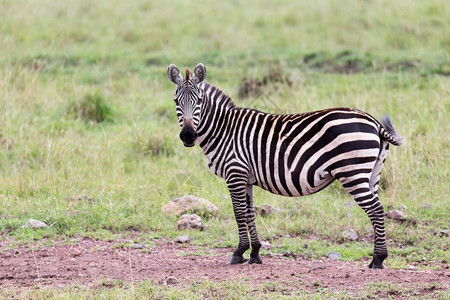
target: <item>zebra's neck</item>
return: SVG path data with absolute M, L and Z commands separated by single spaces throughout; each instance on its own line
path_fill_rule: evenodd
M 198 135 L 198 143 L 207 156 L 211 152 L 217 147 L 219 143 L 222 144 L 223 139 L 227 134 L 230 128 L 232 116 L 232 110 L 236 107 L 231 98 L 218 88 L 205 82 L 202 82 L 201 86 L 204 92 L 203 99 L 203 103 L 201 111 L 200 120 L 197 131 Z

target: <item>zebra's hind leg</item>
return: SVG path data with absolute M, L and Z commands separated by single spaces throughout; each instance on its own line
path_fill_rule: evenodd
M 250 264 L 261 264 L 262 260 L 259 254 L 259 249 L 260 251 L 261 245 L 258 236 L 255 223 L 255 211 L 253 203 L 253 186 L 248 184 L 246 189 L 247 209 L 247 226 L 250 234 L 252 251 L 251 250 L 250 258 L 248 262 Z
M 369 183 L 370 179 L 363 176 L 355 176 L 357 177 L 345 178 L 339 178 L 339 180 L 347 191 L 351 194 L 360 207 L 366 212 L 371 221 L 374 231 L 375 238 L 374 239 L 374 250 L 373 259 L 369 266 L 372 269 L 382 269 L 383 267 L 382 263 L 388 255 L 385 238 L 386 238 L 385 232 L 384 213 L 383 207 L 379 200 L 377 193 L 373 193 L 373 187 L 371 187 Z

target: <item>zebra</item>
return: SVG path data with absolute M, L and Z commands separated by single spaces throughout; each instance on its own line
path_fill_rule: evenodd
M 247 262 L 251 264 L 261 264 L 262 260 L 259 251 L 261 246 L 255 224 L 255 211 L 253 199 L 253 186 L 257 186 L 274 194 L 292 197 L 313 194 L 323 189 L 337 179 L 367 214 L 374 229 L 374 246 L 373 259 L 368 268 L 383 269 L 383 262 L 388 256 L 386 242 L 383 207 L 379 200 L 378 191 L 381 170 L 389 150 L 389 143 L 399 147 L 404 140 L 394 129 L 389 116 L 383 117 L 380 122 L 366 112 L 350 108 L 334 108 L 297 114 L 269 114 L 254 109 L 237 107 L 229 96 L 218 88 L 204 81 L 206 76 L 206 67 L 199 62 L 192 74 L 186 67 L 185 78 L 181 75 L 179 69 L 171 63 L 167 71 L 169 80 L 177 86 L 174 96 L 176 112 L 181 131 L 179 136 L 185 147 L 193 147 L 197 142 L 206 156 L 208 165 L 211 171 L 225 180 L 232 200 L 233 209 L 238 228 L 239 240 L 238 248 L 233 253 L 230 264 L 237 264 Z M 244 259 L 243 254 L 251 245 L 252 249 L 248 261 Z

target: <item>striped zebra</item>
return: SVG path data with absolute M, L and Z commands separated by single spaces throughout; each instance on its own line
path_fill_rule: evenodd
M 383 260 L 388 256 L 385 238 L 384 211 L 378 196 L 378 188 L 381 170 L 389 150 L 389 143 L 398 146 L 402 144 L 402 137 L 396 133 L 388 116 L 384 117 L 380 122 L 368 114 L 359 110 L 348 108 L 335 108 L 299 114 L 270 114 L 247 108 L 238 108 L 223 91 L 205 82 L 206 70 L 204 64 L 198 64 L 192 74 L 187 68 L 184 79 L 176 66 L 172 64 L 168 69 L 168 78 L 177 86 L 174 98 L 178 120 L 181 127 L 180 137 L 185 147 L 193 147 L 197 141 L 204 152 L 211 171 L 225 180 L 230 193 L 239 235 L 239 246 L 233 254 L 230 264 L 245 263 L 244 252 L 249 249 L 251 244 L 252 249 L 248 263 L 262 263 L 259 251 L 261 246 L 255 224 L 255 211 L 253 203 L 253 185 L 258 186 L 274 194 L 293 197 L 312 194 L 321 190 L 337 179 L 371 219 L 375 234 L 373 259 L 369 267 L 375 269 L 383 268 Z

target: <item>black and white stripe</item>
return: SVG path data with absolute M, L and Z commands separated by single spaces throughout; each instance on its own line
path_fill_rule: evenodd
M 373 225 L 375 234 L 374 255 L 370 268 L 382 268 L 382 262 L 387 256 L 384 221 L 384 211 L 378 197 L 378 187 L 381 169 L 389 151 L 389 143 L 397 146 L 402 144 L 402 139 L 395 131 L 390 120 L 387 116 L 382 119 L 381 123 L 367 113 L 352 108 L 336 108 L 300 114 L 279 115 L 266 113 L 251 109 L 236 107 L 230 97 L 217 88 L 203 81 L 206 74 L 206 68 L 201 63 L 196 67 L 193 77 L 188 71 L 186 78 L 182 78 L 175 66 L 171 65 L 168 71 L 169 79 L 178 85 L 175 98 L 179 120 L 183 118 L 183 105 L 198 106 L 191 111 L 199 110 L 198 121 L 195 125 L 196 139 L 206 155 L 210 169 L 219 176 L 225 179 L 232 199 L 240 240 L 238 248 L 233 255 L 231 264 L 244 262 L 243 253 L 252 246 L 249 263 L 262 263 L 259 253 L 260 244 L 254 222 L 255 218 L 252 187 L 256 185 L 275 194 L 287 196 L 300 196 L 312 194 L 321 190 L 337 179 L 368 215 Z M 180 124 L 185 131 L 186 126 L 182 121 Z M 192 140 L 186 142 L 191 145 Z

